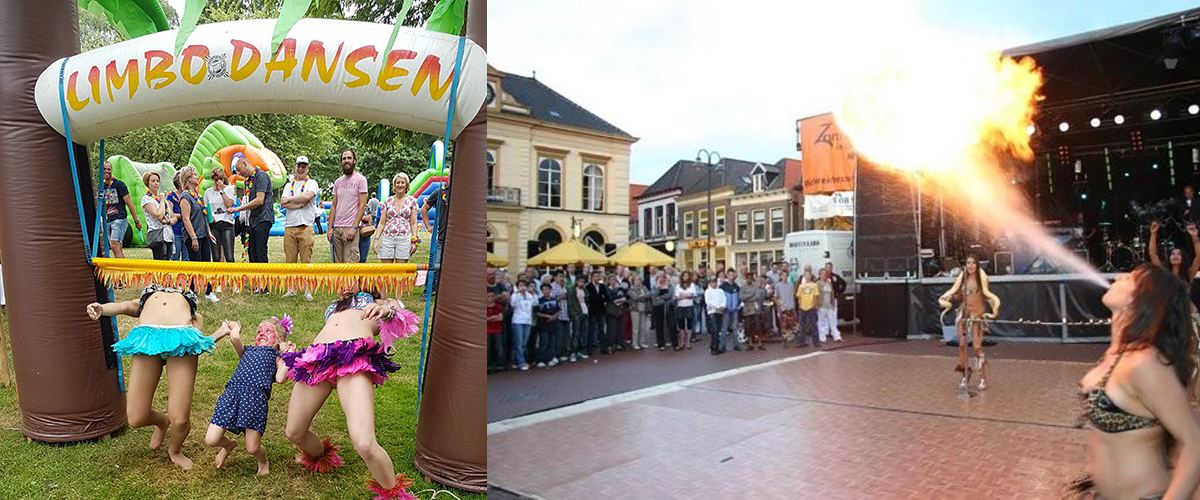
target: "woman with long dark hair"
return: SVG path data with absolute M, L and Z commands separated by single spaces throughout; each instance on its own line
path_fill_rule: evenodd
M 1191 262 L 1185 266 L 1185 259 L 1184 250 L 1180 247 L 1175 247 L 1170 250 L 1167 263 L 1163 263 L 1158 251 L 1157 237 L 1160 226 L 1158 222 L 1152 222 L 1149 249 L 1151 263 L 1167 267 L 1172 274 L 1189 284 L 1193 282 L 1197 273 L 1200 272 L 1200 233 L 1195 225 L 1188 225 L 1187 231 L 1191 238 L 1193 245 L 1193 252 L 1194 256 Z
M 1097 366 L 1082 378 L 1080 395 L 1084 408 L 1084 418 L 1090 422 L 1088 476 L 1072 484 L 1073 491 L 1108 498 L 1190 498 L 1200 482 L 1200 426 L 1191 410 L 1186 389 L 1194 379 L 1196 367 L 1194 329 L 1186 284 L 1161 265 L 1144 264 L 1130 274 L 1121 276 L 1103 297 L 1103 302 L 1113 313 L 1111 344 Z M 1173 468 L 1170 459 L 1172 448 L 1177 448 L 1178 455 Z
M 990 292 L 987 274 L 979 267 L 977 258 L 973 255 L 967 257 L 964 273 L 960 274 L 952 288 L 939 298 L 939 303 L 943 310 L 942 317 L 952 305 L 951 300 L 961 300 L 962 304 L 956 319 L 959 343 L 959 351 L 958 364 L 955 370 L 963 375 L 958 388 L 964 391 L 969 383 L 973 369 L 979 371 L 980 378 L 978 389 L 983 391 L 986 387 L 987 365 L 982 344 L 985 329 L 982 320 L 994 318 L 998 315 L 1001 303 L 999 297 Z M 975 358 L 975 366 L 967 366 L 967 342 L 972 342 Z M 985 300 L 991 304 L 992 313 L 986 311 Z M 968 330 L 971 336 L 967 337 Z

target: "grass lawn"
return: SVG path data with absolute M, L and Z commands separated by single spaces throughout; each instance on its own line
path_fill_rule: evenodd
M 0 389 L 0 498 L 38 499 L 169 498 L 173 500 L 209 498 L 238 499 L 365 499 L 373 496 L 362 487 L 370 471 L 352 447 L 335 390 L 313 422 L 313 430 L 321 437 L 330 436 L 341 448 L 345 466 L 325 476 L 311 473 L 293 462 L 296 449 L 283 435 L 292 382 L 274 386 L 263 443 L 271 464 L 270 475 L 256 478 L 256 460 L 244 450 L 243 436 L 235 436 L 238 446 L 220 471 L 212 465 L 218 448 L 205 448 L 203 440 L 214 406 L 239 359 L 227 339 L 220 341 L 213 353 L 201 355 L 191 416 L 192 429 L 182 451 L 196 463 L 193 469 L 185 472 L 172 464 L 167 455 L 165 441 L 158 451 L 146 448 L 154 427 L 121 430 L 111 440 L 62 446 L 28 443 L 19 430 L 21 417 L 15 388 Z M 376 388 L 376 432 L 379 443 L 390 455 L 397 471 L 417 480 L 411 491 L 426 499 L 446 487 L 427 481 L 412 463 L 411 454 L 415 444 L 418 363 L 420 335 L 398 341 L 394 360 L 403 366 L 382 388 Z M 323 325 L 323 312 L 335 296 L 327 292 L 317 292 L 310 304 L 301 296 L 282 298 L 280 291 L 260 297 L 224 289 L 217 304 L 201 299 L 199 309 L 205 317 L 205 334 L 211 334 L 223 319 L 238 320 L 251 335 L 259 321 L 285 312 L 296 318 L 293 340 L 302 347 L 310 344 Z M 423 288 L 413 288 L 401 297 L 402 302 L 419 316 L 424 316 Z M 316 238 L 313 262 L 330 262 L 329 246 L 322 235 Z M 167 391 L 165 374 L 155 395 L 154 410 L 165 412 Z M 270 238 L 269 261 L 284 262 L 281 238 Z M 121 337 L 137 324 L 135 318 L 122 316 L 117 319 Z M 427 262 L 429 234 L 425 235 L 413 262 Z M 136 299 L 140 290 L 128 288 L 114 292 L 116 301 Z M 150 259 L 148 249 L 127 249 L 125 257 Z M 460 498 L 484 499 L 486 495 L 450 490 Z M 129 357 L 122 359 L 124 378 L 128 382 Z M 372 253 L 369 262 L 378 262 L 378 257 Z M 454 498 L 444 493 L 437 498 Z

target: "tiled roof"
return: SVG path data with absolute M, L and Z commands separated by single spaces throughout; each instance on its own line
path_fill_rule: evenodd
M 502 90 L 522 105 L 528 108 L 532 117 L 539 120 L 612 134 L 634 139 L 631 135 L 627 133 L 577 104 L 535 79 L 506 73 L 501 80 Z

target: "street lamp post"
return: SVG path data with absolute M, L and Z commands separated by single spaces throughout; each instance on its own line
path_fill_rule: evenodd
M 708 256 L 706 263 L 706 267 L 708 267 L 709 261 L 713 260 L 713 234 L 715 226 L 715 215 L 713 212 L 711 196 L 712 196 L 712 176 L 714 168 L 716 168 L 722 160 L 721 156 L 718 152 L 702 149 L 698 151 L 696 163 L 705 162 L 708 167 L 707 213 L 709 218 L 709 231 L 707 232 L 705 250 Z M 714 163 L 714 157 L 717 161 Z

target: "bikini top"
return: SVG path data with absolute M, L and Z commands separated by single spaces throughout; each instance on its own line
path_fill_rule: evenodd
M 364 309 L 367 305 L 375 303 L 375 300 L 373 296 L 364 292 L 359 292 L 354 297 L 349 308 L 347 310 L 352 309 L 356 309 L 360 310 Z M 335 300 L 327 309 L 325 313 L 325 320 L 328 321 L 329 317 L 333 314 L 338 301 Z
M 979 287 L 973 279 L 969 280 L 964 278 L 964 282 L 962 288 L 962 293 L 964 297 L 968 296 L 972 296 L 980 292 Z
M 1123 350 L 1099 382 L 1097 386 L 1085 391 L 1080 390 L 1080 395 L 1084 408 L 1084 418 L 1090 421 L 1097 430 L 1106 433 L 1117 433 L 1153 427 L 1162 425 L 1157 419 L 1131 414 L 1116 405 L 1107 393 L 1105 389 L 1108 379 L 1124 354 Z
M 178 293 L 182 295 L 188 302 L 190 306 L 190 311 L 193 319 L 197 308 L 197 296 L 193 291 L 182 288 L 165 287 L 154 283 L 151 283 L 144 288 L 139 301 L 139 305 L 138 314 L 140 315 L 146 303 L 150 296 L 157 292 Z

